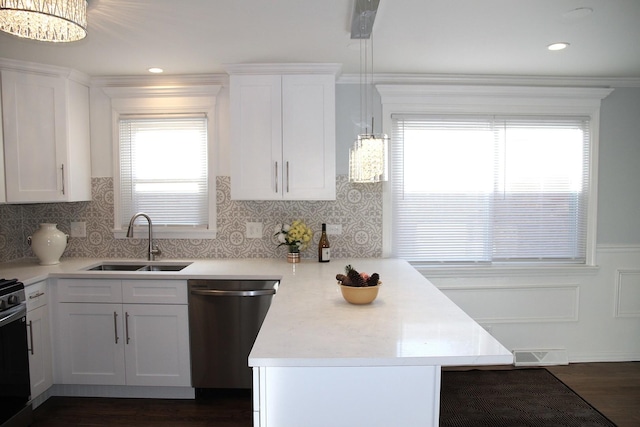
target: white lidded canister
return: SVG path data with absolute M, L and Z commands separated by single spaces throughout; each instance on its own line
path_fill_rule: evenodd
M 58 264 L 59 260 L 65 249 L 68 241 L 68 235 L 57 229 L 57 224 L 51 223 L 41 223 L 38 230 L 35 231 L 32 236 L 27 237 L 27 241 L 35 255 L 39 258 L 41 265 L 51 265 Z

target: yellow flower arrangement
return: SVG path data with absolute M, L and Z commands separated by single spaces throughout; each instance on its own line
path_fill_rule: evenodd
M 290 252 L 298 252 L 307 248 L 313 237 L 313 232 L 302 220 L 294 220 L 290 225 L 286 224 L 277 225 L 275 236 L 280 245 L 277 246 L 288 245 Z

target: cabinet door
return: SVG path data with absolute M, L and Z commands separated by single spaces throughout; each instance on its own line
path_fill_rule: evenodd
M 281 77 L 277 75 L 254 76 L 250 75 L 231 76 L 231 102 L 230 106 L 231 116 L 231 198 L 241 200 L 273 200 L 282 198 L 282 148 Z
M 48 309 L 45 304 L 27 313 L 27 317 L 29 350 L 29 365 L 31 385 L 31 395 L 32 399 L 36 397 L 48 389 L 53 383 L 52 375 L 50 331 Z
M 12 203 L 79 201 L 91 200 L 90 130 L 89 125 L 89 91 L 87 86 L 58 76 L 2 70 L 2 107 L 6 201 Z
M 57 364 L 61 384 L 89 384 L 124 385 L 125 381 L 123 317 L 122 304 L 72 303 L 58 303 L 57 324 L 59 340 L 55 343 Z
M 336 191 L 335 160 L 335 82 L 334 76 L 316 75 L 284 75 L 282 79 L 283 143 L 283 195 L 284 199 L 303 200 L 335 200 Z
M 64 201 L 66 197 L 63 193 L 63 169 L 66 157 L 66 125 L 67 121 L 65 99 L 65 83 L 63 78 L 10 71 L 2 71 L 2 94 L 6 182 L 7 202 L 18 202 Z
M 125 326 L 125 352 L 127 385 L 152 386 L 191 386 L 189 351 L 188 316 L 187 305 L 158 305 L 124 304 Z

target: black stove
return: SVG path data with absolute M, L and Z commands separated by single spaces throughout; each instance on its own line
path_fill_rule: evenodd
M 30 386 L 26 312 L 26 302 L 24 284 L 15 279 L 0 279 L 0 427 L 22 427 L 30 425 L 32 421 L 32 408 L 30 402 Z
M 24 284 L 16 279 L 0 279 L 0 312 L 8 310 L 25 302 L 25 297 Z

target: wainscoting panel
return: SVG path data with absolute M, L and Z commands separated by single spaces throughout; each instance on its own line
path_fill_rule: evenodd
M 615 309 L 615 317 L 640 317 L 640 270 L 617 270 L 616 286 L 615 291 L 615 300 L 616 304 Z
M 485 286 L 475 287 L 439 287 L 444 293 L 478 322 L 485 323 L 574 322 L 578 320 L 579 294 L 579 286 L 575 284 L 564 284 L 560 285 Z

